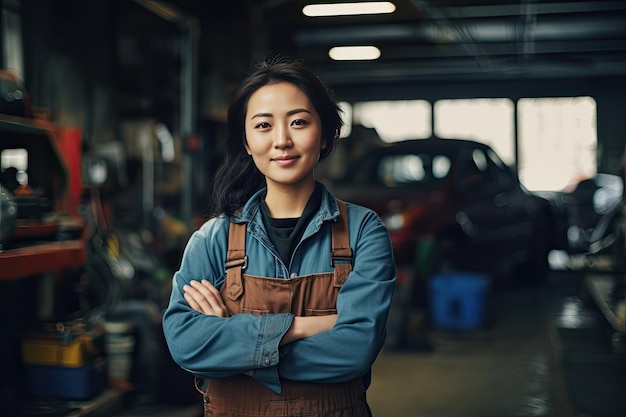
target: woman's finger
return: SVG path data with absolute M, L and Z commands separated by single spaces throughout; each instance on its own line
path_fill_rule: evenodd
M 212 314 L 222 317 L 226 317 L 226 309 L 220 294 L 218 290 L 209 282 L 204 279 L 202 283 L 194 280 L 189 283 L 203 298 L 201 299 L 195 296 L 193 297 L 203 306 L 204 310 L 209 309 Z
M 213 307 L 211 303 L 202 292 L 199 291 L 195 288 L 189 285 L 185 285 L 183 288 L 186 296 L 185 299 L 191 299 L 197 307 L 195 309 L 191 302 L 190 305 L 193 309 L 204 314 L 211 315 L 218 315 L 218 313 Z
M 183 294 L 184 298 L 192 309 L 198 312 L 203 313 L 203 312 L 198 303 L 194 300 L 192 296 L 186 292 Z
M 221 317 L 227 317 L 227 309 L 223 301 L 221 294 L 218 289 L 214 286 L 207 280 L 202 280 L 201 284 L 211 293 L 213 302 L 212 305 L 214 309 L 219 311 Z

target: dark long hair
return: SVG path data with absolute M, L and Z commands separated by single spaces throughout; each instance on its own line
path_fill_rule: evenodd
M 260 88 L 269 84 L 287 82 L 296 86 L 306 94 L 320 117 L 322 128 L 322 138 L 326 140 L 326 147 L 320 151 L 320 160 L 326 158 L 330 153 L 342 127 L 341 110 L 322 81 L 299 60 L 276 59 L 272 61 L 262 61 L 256 64 L 255 70 L 244 79 L 236 90 L 228 110 L 227 119 L 227 141 L 224 161 L 214 177 L 212 196 L 209 208 L 209 215 L 214 216 L 225 213 L 230 215 L 243 206 L 252 195 L 264 186 L 266 180 L 245 150 L 245 117 L 250 96 Z

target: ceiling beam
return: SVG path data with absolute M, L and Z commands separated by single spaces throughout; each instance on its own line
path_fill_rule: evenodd
M 338 27 L 300 30 L 295 32 L 294 39 L 299 47 L 330 46 L 368 42 L 377 45 L 393 42 L 430 42 L 434 44 L 467 43 L 469 38 L 473 42 L 519 41 L 520 22 L 516 19 L 484 20 L 475 19 L 454 23 L 458 30 L 448 30 L 434 22 L 418 22 L 414 24 L 395 24 L 363 25 L 356 27 Z M 534 40 L 552 40 L 595 39 L 626 38 L 626 27 L 623 17 L 617 16 L 575 18 L 563 19 L 555 16 L 539 19 L 530 29 Z
M 601 12 L 622 11 L 626 10 L 626 2 L 622 1 L 579 1 L 577 2 L 533 3 L 533 7 L 535 15 L 572 14 L 580 14 Z M 498 5 L 487 5 L 455 7 L 436 7 L 444 15 L 449 19 L 483 18 L 523 16 L 525 13 L 521 4 L 500 4 Z M 413 5 L 421 12 L 428 10 L 431 6 L 423 0 L 413 0 Z

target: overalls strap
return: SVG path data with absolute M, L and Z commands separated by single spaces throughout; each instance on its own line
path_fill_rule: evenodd
M 340 210 L 340 218 L 332 225 L 332 248 L 330 256 L 331 266 L 334 266 L 334 287 L 341 287 L 347 279 L 348 275 L 352 268 L 353 262 L 353 253 L 349 243 L 349 232 L 347 214 L 345 203 L 337 198 L 337 202 Z
M 231 300 L 236 301 L 243 293 L 242 275 L 248 261 L 245 251 L 246 223 L 236 223 L 230 222 L 227 260 L 225 265 L 227 276 L 227 295 Z M 344 202 L 338 199 L 337 200 L 340 211 L 340 218 L 332 224 L 332 247 L 330 255 L 330 261 L 331 265 L 334 269 L 334 287 L 341 287 L 346 280 L 353 264 L 353 253 L 349 243 L 349 235 L 347 213 L 346 207 Z
M 246 223 L 235 223 L 231 222 L 229 229 L 229 236 L 227 256 L 227 260 L 225 265 L 227 277 L 225 282 L 228 284 L 227 291 L 227 295 L 231 300 L 236 301 L 243 293 L 242 272 L 247 266 L 247 257 L 245 254 L 245 247 Z

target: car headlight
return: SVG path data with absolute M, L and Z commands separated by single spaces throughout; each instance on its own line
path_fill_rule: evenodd
M 397 230 L 401 229 L 405 226 L 406 220 L 405 222 L 405 217 L 403 213 L 397 213 L 386 216 L 384 219 L 384 223 L 388 229 L 389 230 Z

